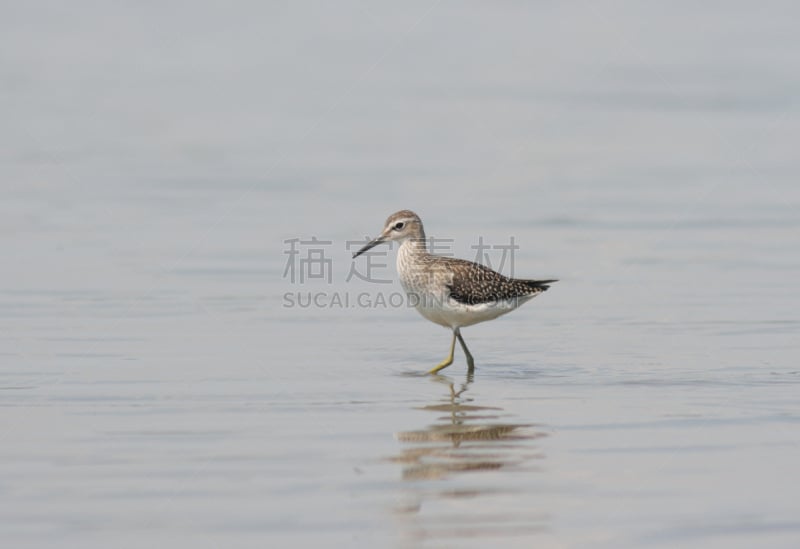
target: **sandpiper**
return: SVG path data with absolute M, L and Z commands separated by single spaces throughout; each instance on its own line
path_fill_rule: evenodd
M 477 263 L 428 253 L 424 228 L 419 216 L 408 210 L 401 210 L 389 216 L 380 235 L 353 254 L 353 259 L 382 242 L 396 241 L 400 242 L 397 258 L 397 269 L 401 283 L 410 301 L 426 319 L 452 330 L 453 335 L 448 356 L 427 373 L 435 374 L 453 363 L 456 338 L 462 345 L 470 371 L 474 370 L 474 360 L 460 332 L 460 328 L 496 318 L 513 310 L 549 288 L 549 284 L 557 280 L 528 280 L 509 278 Z

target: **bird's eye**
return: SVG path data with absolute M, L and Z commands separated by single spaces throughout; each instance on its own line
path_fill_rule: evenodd
M 402 230 L 404 226 L 404 224 L 403 222 L 399 222 L 394 225 L 394 230 Z

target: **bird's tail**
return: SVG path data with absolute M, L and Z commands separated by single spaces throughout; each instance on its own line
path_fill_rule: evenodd
M 548 280 L 522 280 L 522 282 L 532 289 L 539 289 L 543 291 L 547 290 L 550 284 L 559 281 L 556 279 L 552 279 Z

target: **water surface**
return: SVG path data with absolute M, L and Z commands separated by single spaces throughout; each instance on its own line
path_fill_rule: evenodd
M 13 547 L 278 546 L 796 547 L 800 536 L 797 495 L 800 419 L 800 224 L 797 9 L 791 3 L 707 5 L 411 3 L 389 9 L 366 4 L 306 5 L 80 6 L 42 2 L 2 9 L 0 235 L 5 258 L 0 276 L 0 534 Z M 450 335 L 403 305 L 382 304 L 380 296 L 401 295 L 389 250 L 371 283 L 352 276 L 349 243 L 377 233 L 387 215 L 403 207 L 418 211 L 429 235 L 451 239 L 450 253 L 473 260 L 479 238 L 495 246 L 515 241 L 514 275 L 562 280 L 518 312 L 463 331 L 478 364 L 470 379 L 461 353 L 440 378 L 419 375 L 444 358 Z M 288 240 L 324 240 L 325 277 L 291 280 Z M 312 306 L 285 306 L 296 293 L 321 297 Z M 487 258 L 498 267 L 502 251 L 490 249 Z

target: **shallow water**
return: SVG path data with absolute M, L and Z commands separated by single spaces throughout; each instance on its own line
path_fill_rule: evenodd
M 689 7 L 419 3 L 384 11 L 366 4 L 196 7 L 190 17 L 176 7 L 24 5 L 0 17 L 2 91 L 0 238 L 5 259 L 0 277 L 0 536 L 13 547 L 267 546 L 598 546 L 796 547 L 800 537 L 797 464 L 800 460 L 800 206 L 797 92 L 800 87 L 794 5 Z M 479 237 L 492 246 L 516 243 L 512 272 L 522 277 L 561 279 L 546 293 L 502 319 L 463 330 L 478 367 L 470 378 L 460 351 L 442 377 L 420 375 L 445 356 L 450 335 L 407 308 L 393 270 L 394 252 L 373 258 L 375 283 L 351 275 L 353 243 L 377 232 L 388 213 L 412 207 L 452 254 L 474 260 Z M 293 281 L 286 263 L 323 250 L 322 279 L 298 263 Z M 302 245 L 293 257 L 287 240 L 315 238 L 331 244 Z M 494 247 L 485 258 L 498 268 L 503 250 Z

